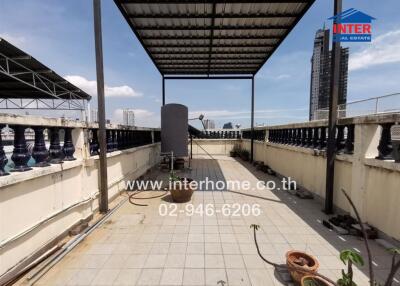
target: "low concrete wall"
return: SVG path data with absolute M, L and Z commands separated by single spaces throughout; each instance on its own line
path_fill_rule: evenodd
M 193 139 L 193 155 L 229 155 L 229 153 L 233 148 L 235 144 L 236 144 L 240 145 L 240 141 L 236 139 Z M 189 153 L 190 151 L 190 141 L 189 143 Z
M 343 188 L 350 195 L 361 215 L 362 219 L 389 236 L 400 241 L 400 164 L 388 159 L 384 161 L 375 159 L 378 154 L 377 148 L 380 136 L 380 128 L 378 123 L 386 119 L 383 115 L 374 120 L 370 117 L 354 119 L 355 127 L 354 155 L 337 155 L 335 165 L 334 190 L 334 204 L 342 210 L 352 213 L 350 206 L 341 191 Z M 326 160 L 325 152 L 312 149 L 267 142 L 254 141 L 254 160 L 262 161 L 280 174 L 296 180 L 298 184 L 322 198 L 325 197 Z M 250 140 L 243 139 L 242 144 L 243 148 L 250 150 Z M 284 125 L 279 128 L 291 128 L 292 125 Z M 268 134 L 269 127 L 264 127 Z M 391 120 L 392 115 L 386 120 Z
M 75 155 L 77 160 L 42 168 L 35 168 L 29 172 L 15 173 L 0 178 L 0 275 L 19 263 L 48 244 L 53 240 L 65 234 L 70 228 L 83 220 L 91 218 L 96 212 L 98 208 L 99 180 L 98 176 L 99 160 L 98 156 L 90 157 L 88 149 L 87 130 L 82 127 L 81 123 L 67 123 L 74 126 L 73 139 L 76 150 Z M 154 143 L 149 145 L 112 152 L 107 154 L 109 194 L 110 201 L 125 190 L 125 182 L 139 177 L 159 161 L 160 143 Z M 48 127 L 49 122 L 43 122 Z

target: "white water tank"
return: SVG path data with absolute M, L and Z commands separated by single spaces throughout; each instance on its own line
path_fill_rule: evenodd
M 173 151 L 175 157 L 184 157 L 188 156 L 188 109 L 185 105 L 172 103 L 171 104 L 167 104 L 161 107 L 161 152 L 169 152 Z

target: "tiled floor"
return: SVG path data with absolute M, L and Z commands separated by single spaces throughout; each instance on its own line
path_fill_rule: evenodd
M 301 200 L 283 191 L 258 190 L 246 191 L 237 189 L 220 191 L 196 191 L 191 202 L 194 206 L 213 204 L 215 210 L 220 209 L 226 204 L 259 204 L 262 211 L 261 216 L 225 216 L 221 213 L 208 216 L 197 214 L 189 217 L 184 211 L 187 204 L 178 205 L 176 216 L 159 216 L 159 205 L 171 206 L 169 197 L 160 198 L 144 201 L 150 205 L 146 207 L 135 206 L 127 202 L 110 217 L 108 221 L 89 236 L 39 281 L 38 285 L 231 285 L 284 285 L 279 279 L 273 268 L 263 262 L 257 254 L 252 235 L 251 224 L 259 224 L 258 240 L 263 254 L 268 258 L 278 263 L 285 263 L 285 252 L 291 249 L 305 250 L 317 257 L 320 263 L 320 272 L 334 279 L 340 275 L 340 271 L 344 266 L 338 257 L 339 251 L 348 248 L 353 248 L 365 255 L 363 243 L 359 239 L 347 236 L 341 237 L 322 226 L 320 222 L 324 216 L 320 210 L 322 206 L 313 200 Z M 253 187 L 259 180 L 280 180 L 257 171 L 248 164 L 226 157 L 219 157 L 214 160 L 207 158 L 194 160 L 190 176 L 197 180 L 203 179 L 207 176 L 212 180 L 248 180 Z M 372 250 L 376 258 L 375 270 L 378 277 L 383 277 L 390 263 L 390 255 L 376 244 L 372 242 Z M 365 269 L 354 271 L 358 285 L 368 285 Z M 149 177 L 166 178 L 166 174 L 155 170 Z M 142 196 L 152 196 L 149 192 Z

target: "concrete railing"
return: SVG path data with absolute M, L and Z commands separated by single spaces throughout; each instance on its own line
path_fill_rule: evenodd
M 98 174 L 99 162 L 98 158 L 97 125 L 76 121 L 7 115 L 0 115 L 0 128 L 7 126 L 13 129 L 14 146 L 6 146 L 11 154 L 3 151 L 3 147 L 0 143 L 0 154 L 2 167 L 7 166 L 0 177 L 0 276 L 12 267 L 24 265 L 33 260 L 45 249 L 56 243 L 66 235 L 71 228 L 91 218 L 98 210 L 99 179 Z M 139 177 L 158 162 L 160 149 L 160 129 L 136 128 L 114 125 L 107 125 L 107 157 L 109 197 L 110 201 L 125 190 L 125 181 Z M 36 132 L 31 153 L 27 147 L 24 132 L 30 127 Z M 43 135 L 46 131 L 50 134 L 48 143 Z M 15 161 L 6 166 L 5 160 Z
M 392 147 L 390 135 L 390 129 L 393 124 L 400 122 L 400 114 L 390 114 L 339 119 L 336 135 L 336 145 L 338 153 L 336 157 L 334 184 L 334 202 L 335 206 L 350 213 L 350 207 L 341 192 L 342 187 L 349 193 L 364 220 L 395 239 L 400 240 L 400 172 L 400 163 L 395 163 L 392 156 Z M 314 121 L 312 122 L 255 128 L 254 160 L 261 161 L 283 176 L 291 177 L 300 185 L 322 198 L 325 196 L 326 158 L 325 154 L 327 135 L 326 121 Z M 250 140 L 243 139 L 242 147 L 250 151 Z M 250 130 L 246 128 L 243 132 L 243 138 L 249 139 Z

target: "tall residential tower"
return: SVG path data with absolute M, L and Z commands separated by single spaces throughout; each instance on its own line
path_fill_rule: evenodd
M 331 52 L 329 49 L 329 40 L 330 30 L 325 28 L 323 29 L 319 29 L 316 33 L 314 44 L 313 55 L 311 59 L 311 66 L 310 103 L 309 120 L 326 119 L 328 116 L 327 112 L 329 103 L 331 76 Z M 339 81 L 339 97 L 338 104 L 345 104 L 347 97 L 347 88 L 348 66 L 349 51 L 348 48 L 341 48 L 340 78 Z

